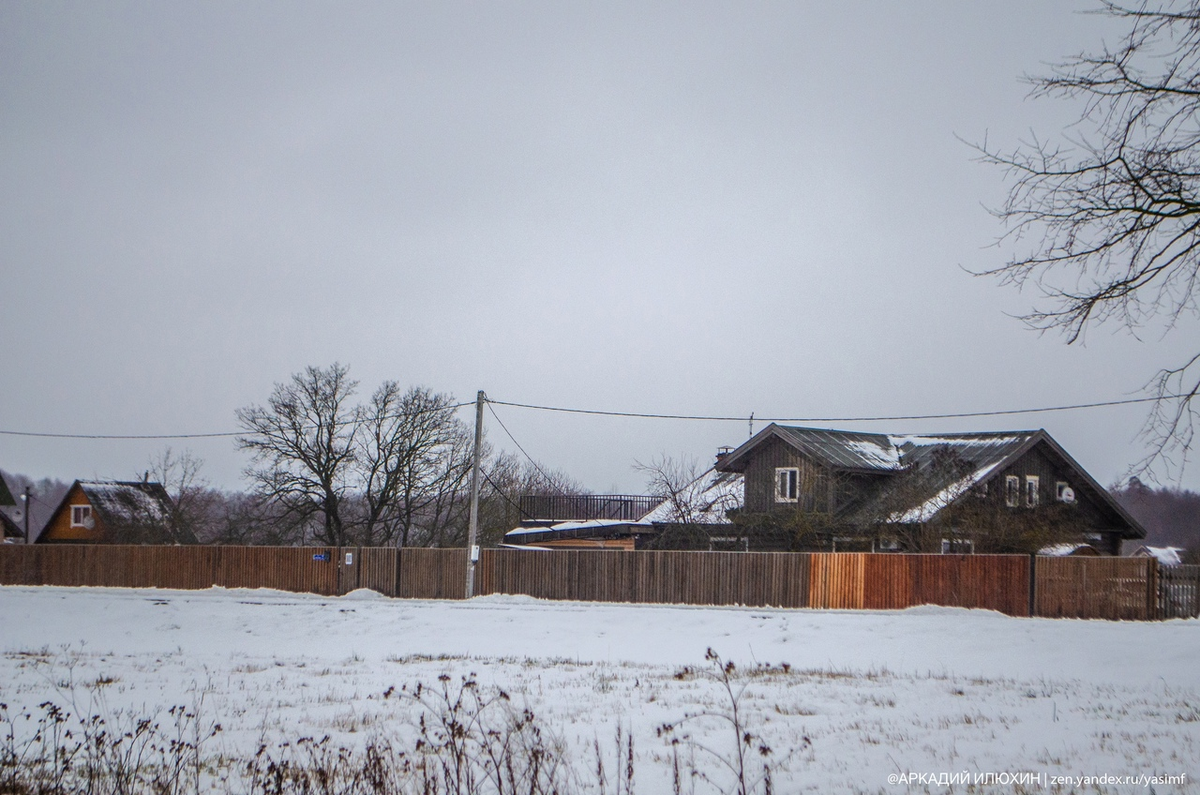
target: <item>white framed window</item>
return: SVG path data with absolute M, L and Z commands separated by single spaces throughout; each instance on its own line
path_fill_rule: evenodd
M 952 539 L 943 538 L 941 541 L 941 554 L 974 554 L 973 539 L 962 539 L 958 538 Z
M 73 505 L 71 508 L 71 527 L 90 527 L 92 524 L 91 518 L 92 510 L 90 505 Z
M 1021 491 L 1020 490 L 1020 479 L 1018 476 L 1008 475 L 1005 480 L 1005 503 L 1007 507 L 1018 507 L 1020 504 Z
M 709 551 L 738 551 L 749 552 L 748 537 L 724 536 L 711 536 L 710 541 Z
M 1039 486 L 1040 480 L 1039 476 L 1031 475 L 1025 475 L 1025 503 L 1026 507 L 1033 508 L 1038 506 L 1039 502 Z
M 798 490 L 799 470 L 795 467 L 780 467 L 775 469 L 775 501 L 779 503 L 794 503 L 798 501 Z

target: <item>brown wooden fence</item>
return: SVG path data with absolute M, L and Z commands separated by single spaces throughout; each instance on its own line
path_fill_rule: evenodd
M 209 546 L 26 545 L 2 545 L 0 549 L 0 584 L 129 587 L 149 587 L 195 589 L 216 586 L 265 588 L 332 595 L 339 592 L 336 550 L 332 548 Z
M 1200 617 L 1200 565 L 1159 567 L 1158 571 L 1159 585 L 1159 618 L 1179 618 Z
M 1038 616 L 1145 620 L 1157 617 L 1157 562 L 1150 558 L 1070 557 L 1055 558 L 1037 558 L 1037 573 L 1035 611 Z
M 476 594 L 524 594 L 545 599 L 676 604 L 805 607 L 832 609 L 896 609 L 925 604 L 991 609 L 1016 616 L 1143 619 L 1182 614 L 1170 605 L 1200 598 L 1195 587 L 1180 583 L 1171 602 L 1158 585 L 1158 568 L 1153 559 L 1111 558 L 1034 558 L 1018 555 L 913 555 L 853 553 L 761 553 L 664 551 L 542 550 L 484 549 L 476 571 Z M 0 584 L 176 588 L 257 587 L 331 595 L 365 587 L 396 598 L 462 599 L 465 589 L 466 551 L 462 549 L 93 546 L 5 545 L 0 546 Z

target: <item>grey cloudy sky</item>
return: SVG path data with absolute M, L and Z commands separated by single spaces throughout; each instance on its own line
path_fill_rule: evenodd
M 1003 263 L 998 224 L 983 208 L 1004 198 L 1003 175 L 977 163 L 959 137 L 1010 144 L 1033 129 L 1055 134 L 1076 115 L 1070 105 L 1027 101 L 1020 76 L 1118 34 L 1106 19 L 1078 13 L 1093 3 L 150 3 L 11 2 L 0 5 L 0 331 L 4 359 L 0 430 L 108 434 L 198 433 L 236 429 L 235 408 L 265 401 L 274 383 L 311 364 L 348 363 L 367 392 L 383 379 L 516 402 L 649 412 L 786 417 L 926 414 L 1086 402 L 1128 397 L 1197 337 L 1194 323 L 1164 338 L 1153 328 L 1136 337 L 1097 328 L 1080 347 L 1028 331 L 1014 318 L 1036 298 L 966 274 Z M 708 459 L 719 445 L 744 441 L 747 424 L 585 418 L 496 407 L 501 418 L 529 453 L 597 490 L 641 490 L 631 463 L 665 453 Z M 1020 417 L 850 425 L 864 430 L 921 431 L 1045 427 L 1102 482 L 1113 482 L 1140 453 L 1141 406 Z M 41 477 L 132 476 L 166 443 L 0 438 L 0 467 Z M 170 443 L 196 451 L 214 483 L 236 488 L 245 459 L 226 439 Z M 513 449 L 493 422 L 491 439 Z

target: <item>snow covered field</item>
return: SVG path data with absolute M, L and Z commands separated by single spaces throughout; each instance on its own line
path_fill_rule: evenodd
M 466 602 L 390 600 L 365 591 L 334 598 L 255 590 L 190 591 L 0 587 L 0 700 L 13 710 L 50 701 L 126 715 L 156 713 L 175 705 L 200 706 L 204 720 L 222 724 L 206 752 L 251 756 L 259 745 L 328 734 L 350 746 L 411 731 L 413 719 L 403 700 L 383 697 L 390 689 L 476 674 L 481 684 L 503 688 L 569 747 L 578 766 L 594 768 L 597 741 L 610 769 L 616 765 L 615 733 L 619 727 L 634 736 L 636 793 L 671 792 L 671 750 L 655 728 L 700 712 L 728 714 L 730 703 L 705 656 L 707 647 L 737 664 L 746 726 L 773 748 L 775 792 L 925 792 L 930 775 L 960 782 L 994 774 L 980 791 L 1150 792 L 1143 782 L 1055 785 L 1056 777 L 1173 776 L 1175 782 L 1154 784 L 1155 793 L 1200 790 L 1200 620 L 1137 623 L 1009 618 L 992 612 L 932 607 L 874 612 L 679 607 L 547 602 L 521 597 L 485 597 Z M 697 748 L 702 742 L 728 758 L 733 753 L 728 730 L 719 717 L 687 722 L 697 760 L 720 782 L 720 764 Z M 1023 790 L 1008 783 L 1014 775 L 1026 782 Z

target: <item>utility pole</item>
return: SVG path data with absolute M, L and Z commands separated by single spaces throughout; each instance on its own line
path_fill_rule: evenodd
M 483 410 L 486 397 L 483 390 L 478 390 L 477 394 L 472 476 L 471 481 L 467 569 L 465 587 L 465 595 L 468 600 L 473 596 L 475 569 L 479 554 L 477 542 L 478 532 L 478 518 L 483 417 Z
M 24 492 L 22 496 L 24 503 L 24 542 L 27 546 L 30 542 L 30 537 L 29 532 L 30 524 L 31 490 L 30 486 L 26 485 Z

